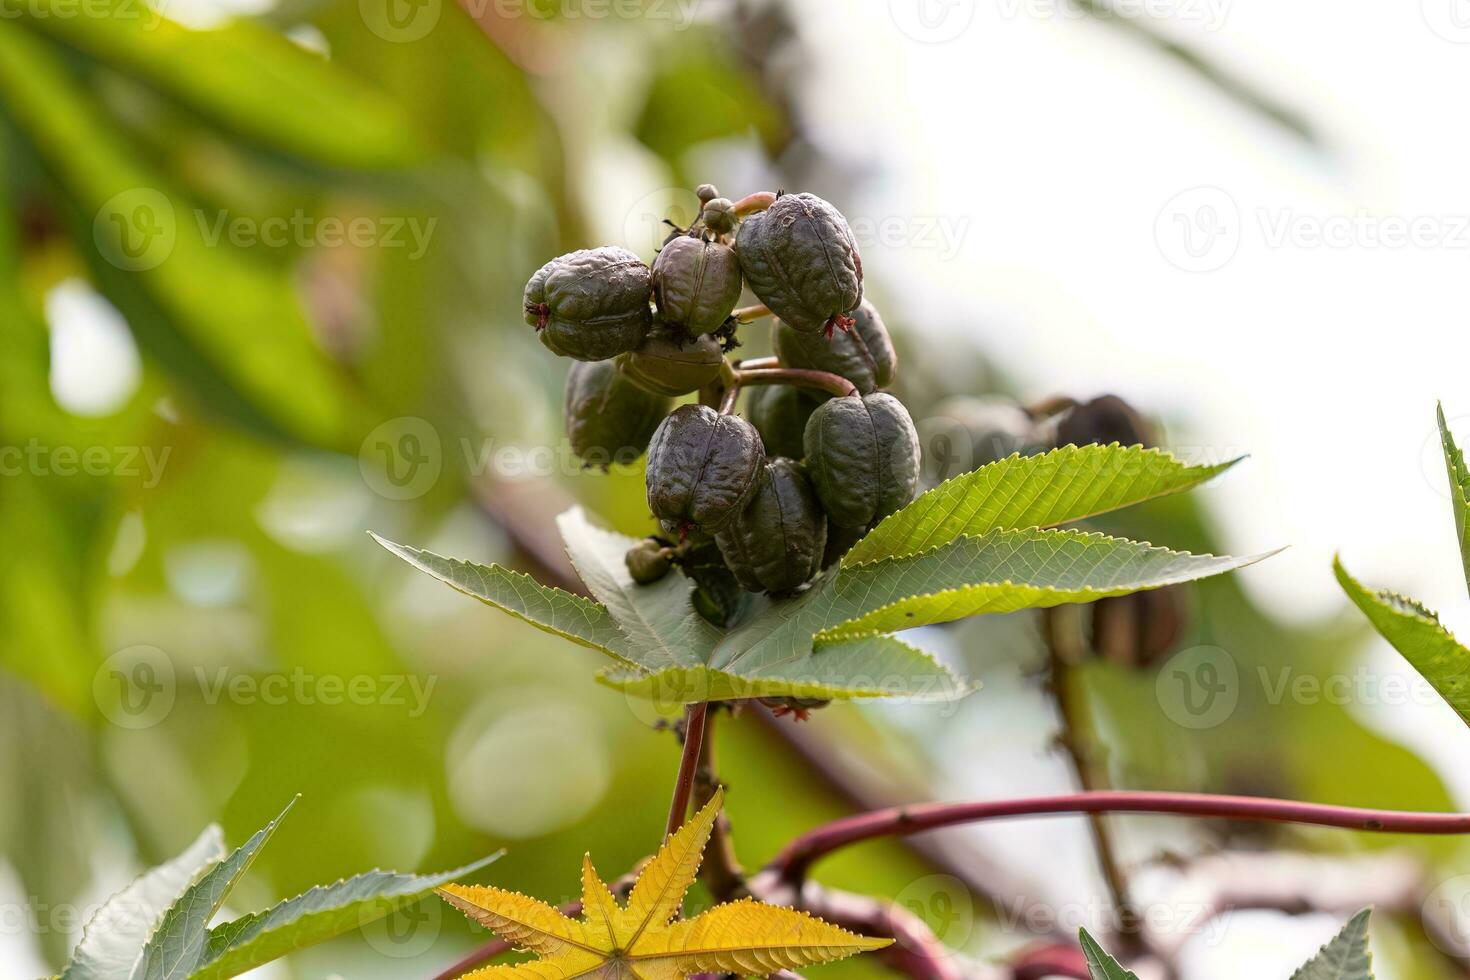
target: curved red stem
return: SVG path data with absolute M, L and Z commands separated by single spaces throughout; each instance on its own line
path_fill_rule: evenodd
M 1470 813 L 1431 813 L 1351 808 L 1268 798 L 1161 792 L 1101 791 L 1042 797 L 987 801 L 919 804 L 873 811 L 840 819 L 814 829 L 793 840 L 768 866 L 789 880 L 799 880 L 813 862 L 841 847 L 884 836 L 902 836 L 933 829 L 999 818 L 1055 814 L 1122 813 L 1171 814 L 1306 824 L 1371 832 L 1446 835 L 1470 833 Z

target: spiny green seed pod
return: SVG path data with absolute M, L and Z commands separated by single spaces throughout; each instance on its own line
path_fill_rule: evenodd
M 755 427 L 734 415 L 722 415 L 705 405 L 687 405 L 678 408 L 660 424 L 650 443 L 646 472 L 646 486 L 649 509 L 661 521 L 676 522 L 682 536 L 690 527 L 715 534 L 737 516 L 754 491 L 766 457 Z
M 625 564 L 634 582 L 644 585 L 651 584 L 660 580 L 666 575 L 672 566 L 669 550 L 658 539 L 646 538 L 633 546 L 625 554 Z
M 893 384 L 898 361 L 892 342 L 880 316 L 870 302 L 864 300 L 853 314 L 854 324 L 850 329 L 836 333 L 829 340 L 818 333 L 798 331 L 778 320 L 772 326 L 772 343 L 774 352 L 786 367 L 816 370 L 836 374 L 853 383 L 861 393 L 866 394 Z
M 565 429 L 571 448 L 587 466 L 599 466 L 605 470 L 614 462 L 630 463 L 643 453 L 657 427 L 672 408 L 672 399 L 646 391 L 620 375 L 612 361 L 574 363 L 567 376 L 564 399 Z
M 671 324 L 679 325 L 694 335 L 710 333 L 721 326 L 734 308 L 741 294 L 742 282 L 739 262 L 730 246 L 683 235 L 669 241 L 658 254 L 651 273 L 653 293 L 661 318 Z
M 917 433 L 907 410 L 895 397 L 881 392 L 863 396 L 855 395 L 833 398 L 818 408 L 807 423 L 804 441 L 808 471 L 817 494 L 832 524 L 846 528 L 868 527 L 911 501 L 918 486 L 920 454 Z
M 618 358 L 619 368 L 627 378 L 651 392 L 669 396 L 680 396 L 697 390 L 719 376 L 724 357 L 722 347 L 716 338 L 708 334 L 688 339 L 677 338 L 668 330 L 655 328 L 639 348 Z
M 702 219 L 706 227 L 712 232 L 719 234 L 727 233 L 735 228 L 737 218 L 733 203 L 727 199 L 718 197 L 704 203 L 702 211 Z
M 793 386 L 773 385 L 751 387 L 746 412 L 759 433 L 768 455 L 789 457 L 798 459 L 804 457 L 804 434 L 808 419 L 824 399 L 823 395 Z
M 776 458 L 767 462 L 752 499 L 738 517 L 714 538 L 728 566 L 745 589 L 786 596 L 812 579 L 819 570 L 826 543 L 827 520 L 800 463 L 790 459 Z
M 542 344 L 557 354 L 584 361 L 604 360 L 633 349 L 641 343 L 653 324 L 649 301 L 651 289 L 650 270 L 635 254 L 614 245 L 578 251 L 548 261 L 530 278 L 524 292 L 525 322 L 537 328 Z
M 772 312 L 798 331 L 824 330 L 830 334 L 835 328 L 851 326 L 850 314 L 857 308 L 863 297 L 863 272 L 856 243 L 845 218 L 831 204 L 814 195 L 804 193 L 779 196 L 768 210 L 747 217 L 741 224 L 734 247 L 745 279 L 753 291 Z

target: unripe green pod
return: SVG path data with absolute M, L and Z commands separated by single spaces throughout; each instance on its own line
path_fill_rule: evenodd
M 631 462 L 643 453 L 657 427 L 672 408 L 672 399 L 650 393 L 620 375 L 612 361 L 574 363 L 567 376 L 564 399 L 565 429 L 571 448 L 587 466 L 600 466 L 605 470 L 614 462 Z
M 724 357 L 722 346 L 716 338 L 708 334 L 684 340 L 675 337 L 667 330 L 655 328 L 638 349 L 618 357 L 619 368 L 627 378 L 651 392 L 669 396 L 680 396 L 697 390 L 719 376 Z
M 721 326 L 739 301 L 742 285 L 739 262 L 730 246 L 685 235 L 675 238 L 663 247 L 654 263 L 651 275 L 653 293 L 661 318 L 668 323 L 680 326 L 695 335 L 713 332 Z
M 733 203 L 727 199 L 718 197 L 704 203 L 702 211 L 702 219 L 706 227 L 712 232 L 719 234 L 723 234 L 733 230 L 738 220 Z
M 863 396 L 852 395 L 830 399 L 814 412 L 806 427 L 804 443 L 809 476 L 831 523 L 844 528 L 868 527 L 911 501 L 918 486 L 920 454 L 917 433 L 906 408 L 892 395 L 881 392 Z
M 758 431 L 769 456 L 783 456 L 799 459 L 805 455 L 804 434 L 808 419 L 824 399 L 822 395 L 793 386 L 782 385 L 755 386 L 749 389 L 747 412 L 752 423 Z
M 696 195 L 700 202 L 703 204 L 719 197 L 719 193 L 715 185 L 708 183 L 702 183 L 696 189 Z
M 772 326 L 772 345 L 783 366 L 822 371 L 838 375 L 850 381 L 863 395 L 887 387 L 894 382 L 897 360 L 892 342 L 880 316 L 870 302 L 864 300 L 853 314 L 854 324 L 850 329 L 835 333 L 829 340 L 817 332 L 801 332 L 778 320 Z
M 746 217 L 741 225 L 734 245 L 745 279 L 760 300 L 777 316 L 797 330 L 808 332 L 846 326 L 863 297 L 863 272 L 856 243 L 846 220 L 831 204 L 809 193 L 780 195 L 767 210 Z
M 536 327 L 543 345 L 559 355 L 586 361 L 604 360 L 633 349 L 641 343 L 652 325 L 650 269 L 634 254 L 614 245 L 560 255 L 540 268 L 528 282 L 524 292 L 525 322 Z
M 659 581 L 666 575 L 673 565 L 668 551 L 657 539 L 647 538 L 632 546 L 625 554 L 625 564 L 634 582 L 645 585 Z
M 734 521 L 714 538 L 728 566 L 745 589 L 780 595 L 789 594 L 812 579 L 818 573 L 826 544 L 827 520 L 800 463 L 790 459 L 776 458 L 767 462 L 751 501 Z
M 735 518 L 753 493 L 766 457 L 755 427 L 734 415 L 722 415 L 705 405 L 687 405 L 678 408 L 660 424 L 649 446 L 646 474 L 647 501 L 652 514 L 661 521 L 676 522 L 682 535 L 690 527 L 713 534 Z

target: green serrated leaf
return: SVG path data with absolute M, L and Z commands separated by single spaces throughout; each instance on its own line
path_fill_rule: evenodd
M 196 31 L 167 18 L 155 6 L 130 0 L 90 0 L 86 16 L 77 16 L 66 0 L 0 0 L 0 7 L 21 23 L 151 86 L 230 131 L 281 153 L 333 167 L 372 169 L 401 166 L 416 158 L 416 141 L 405 115 L 390 101 L 325 58 L 305 50 L 272 29 L 246 19 L 234 19 Z
M 1467 589 L 1470 589 L 1470 470 L 1466 464 L 1463 453 L 1457 446 L 1447 425 L 1442 405 L 1437 405 L 1437 421 L 1448 474 L 1452 507 Z
M 481 869 L 503 855 L 503 851 L 464 867 L 433 875 L 411 875 L 372 871 L 326 886 L 317 886 L 268 910 L 247 915 L 209 930 L 204 957 L 190 976 L 191 980 L 221 980 L 233 977 L 299 949 L 310 946 L 375 921 L 398 908 L 419 901 L 438 888 Z
M 483 565 L 446 557 L 393 542 L 372 533 L 375 541 L 411 565 L 463 593 L 495 607 L 547 632 L 602 652 L 621 660 L 631 661 L 628 640 L 606 607 L 577 595 L 538 583 L 530 576 L 495 565 Z
M 961 536 L 943 546 L 918 554 L 855 566 L 842 572 L 839 590 L 867 609 L 819 632 L 818 644 L 874 632 L 884 633 L 981 614 L 1093 601 L 1217 575 L 1252 564 L 1268 555 L 1240 558 L 1190 554 L 1103 535 L 1072 530 L 995 530 L 979 536 Z
M 1368 944 L 1368 928 L 1371 909 L 1364 909 L 1352 917 L 1338 934 L 1321 949 L 1318 954 L 1291 975 L 1291 980 L 1373 980 L 1371 955 Z
M 1138 980 L 1137 974 L 1126 970 L 1112 957 L 1107 953 L 1085 929 L 1080 929 L 1079 938 L 1092 980 Z
M 1190 466 L 1161 450 L 1113 445 L 1068 446 L 1035 456 L 1012 456 L 957 477 L 930 490 L 882 522 L 850 551 L 843 561 L 844 566 L 909 555 L 946 544 L 961 535 L 980 535 L 992 530 L 1049 527 L 1112 511 L 1158 497 L 1190 489 L 1228 469 L 1235 461 L 1212 466 Z
M 146 944 L 165 915 L 203 874 L 205 870 L 221 861 L 226 854 L 222 832 L 218 826 L 211 825 L 179 856 L 148 871 L 101 906 L 85 927 L 82 938 L 60 980 L 128 980 L 141 965 Z
M 1434 688 L 1454 709 L 1466 723 L 1470 725 L 1470 652 L 1441 623 L 1435 613 L 1413 600 L 1385 590 L 1370 591 L 1350 575 L 1339 558 L 1334 558 L 1334 571 L 1341 586 L 1374 627 Z
M 185 891 L 168 910 L 144 948 L 142 962 L 132 976 L 137 980 L 186 980 L 200 964 L 206 952 L 209 935 L 208 926 L 223 904 L 230 892 L 248 870 L 262 848 L 294 805 L 294 799 L 277 817 L 224 860 L 216 864 Z

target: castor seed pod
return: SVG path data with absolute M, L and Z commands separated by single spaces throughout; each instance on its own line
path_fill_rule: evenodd
M 745 589 L 787 596 L 817 575 L 824 552 L 828 523 L 801 464 L 789 458 L 774 458 L 766 464 L 751 501 L 729 525 L 714 537 L 728 566 Z
M 708 183 L 701 183 L 696 189 L 696 196 L 703 205 L 710 201 L 719 197 L 719 193 L 715 185 Z
M 943 401 L 934 408 L 930 422 L 935 424 L 925 435 L 924 454 L 925 477 L 928 482 L 938 483 L 1017 453 L 1026 456 L 1042 452 L 1049 448 L 1047 435 L 1026 410 L 1010 399 L 1000 396 L 956 396 Z
M 685 405 L 674 410 L 659 426 L 650 443 L 646 471 L 646 487 L 649 509 L 659 521 L 676 522 L 682 538 L 690 527 L 715 534 L 737 516 L 754 491 L 766 457 L 756 429 L 739 417 L 721 414 L 705 405 Z
M 706 227 L 712 232 L 719 234 L 727 233 L 735 227 L 737 219 L 733 204 L 730 200 L 718 197 L 704 203 L 702 214 L 702 219 Z
M 719 376 L 724 357 L 721 343 L 709 333 L 685 340 L 677 337 L 667 330 L 656 328 L 636 350 L 620 356 L 617 362 L 622 373 L 636 384 L 653 393 L 669 396 L 680 396 L 697 390 Z
M 666 575 L 672 566 L 671 556 L 668 549 L 656 539 L 647 538 L 632 546 L 625 554 L 625 564 L 634 582 L 644 585 L 651 584 L 660 580 Z
M 759 299 L 775 314 L 796 330 L 809 332 L 823 329 L 829 334 L 836 328 L 847 328 L 863 296 L 863 273 L 857 246 L 846 219 L 829 203 L 809 193 L 780 195 L 768 209 L 743 219 L 734 245 L 744 277 Z
M 588 466 L 599 466 L 605 470 L 614 462 L 630 463 L 643 453 L 657 427 L 672 408 L 672 399 L 648 392 L 621 375 L 612 361 L 574 363 L 567 376 L 564 399 L 565 429 L 572 451 Z
M 1153 425 L 1129 403 L 1116 395 L 1106 394 L 1084 403 L 1076 404 L 1060 420 L 1057 427 L 1057 440 L 1059 445 L 1073 444 L 1077 445 L 1118 443 L 1124 446 L 1141 445 L 1149 447 L 1157 443 L 1157 434 Z
M 807 423 L 804 442 L 808 474 L 831 523 L 844 528 L 868 527 L 911 501 L 918 485 L 920 453 L 917 433 L 907 410 L 894 396 L 881 392 L 863 396 L 855 394 L 831 399 L 817 409 Z
M 651 279 L 654 296 L 661 318 L 669 324 L 681 327 L 693 335 L 710 333 L 722 325 L 739 300 L 742 284 L 739 262 L 730 246 L 682 235 L 668 242 L 659 253 L 652 268 Z
M 748 417 L 759 433 L 768 456 L 783 456 L 799 459 L 805 455 L 804 436 L 807 420 L 824 399 L 824 395 L 793 386 L 772 385 L 751 387 L 747 407 Z
M 649 268 L 633 253 L 614 245 L 562 255 L 543 265 L 529 280 L 524 291 L 525 322 L 536 327 L 543 345 L 559 355 L 585 361 L 603 360 L 633 349 L 641 343 L 653 324 L 650 306 L 651 276 Z
M 896 373 L 897 358 L 892 342 L 880 316 L 870 302 L 864 300 L 853 314 L 854 325 L 848 330 L 836 333 L 829 340 L 819 333 L 798 331 L 778 320 L 772 326 L 772 345 L 783 366 L 822 371 L 838 375 L 850 381 L 864 395 L 892 384 Z

